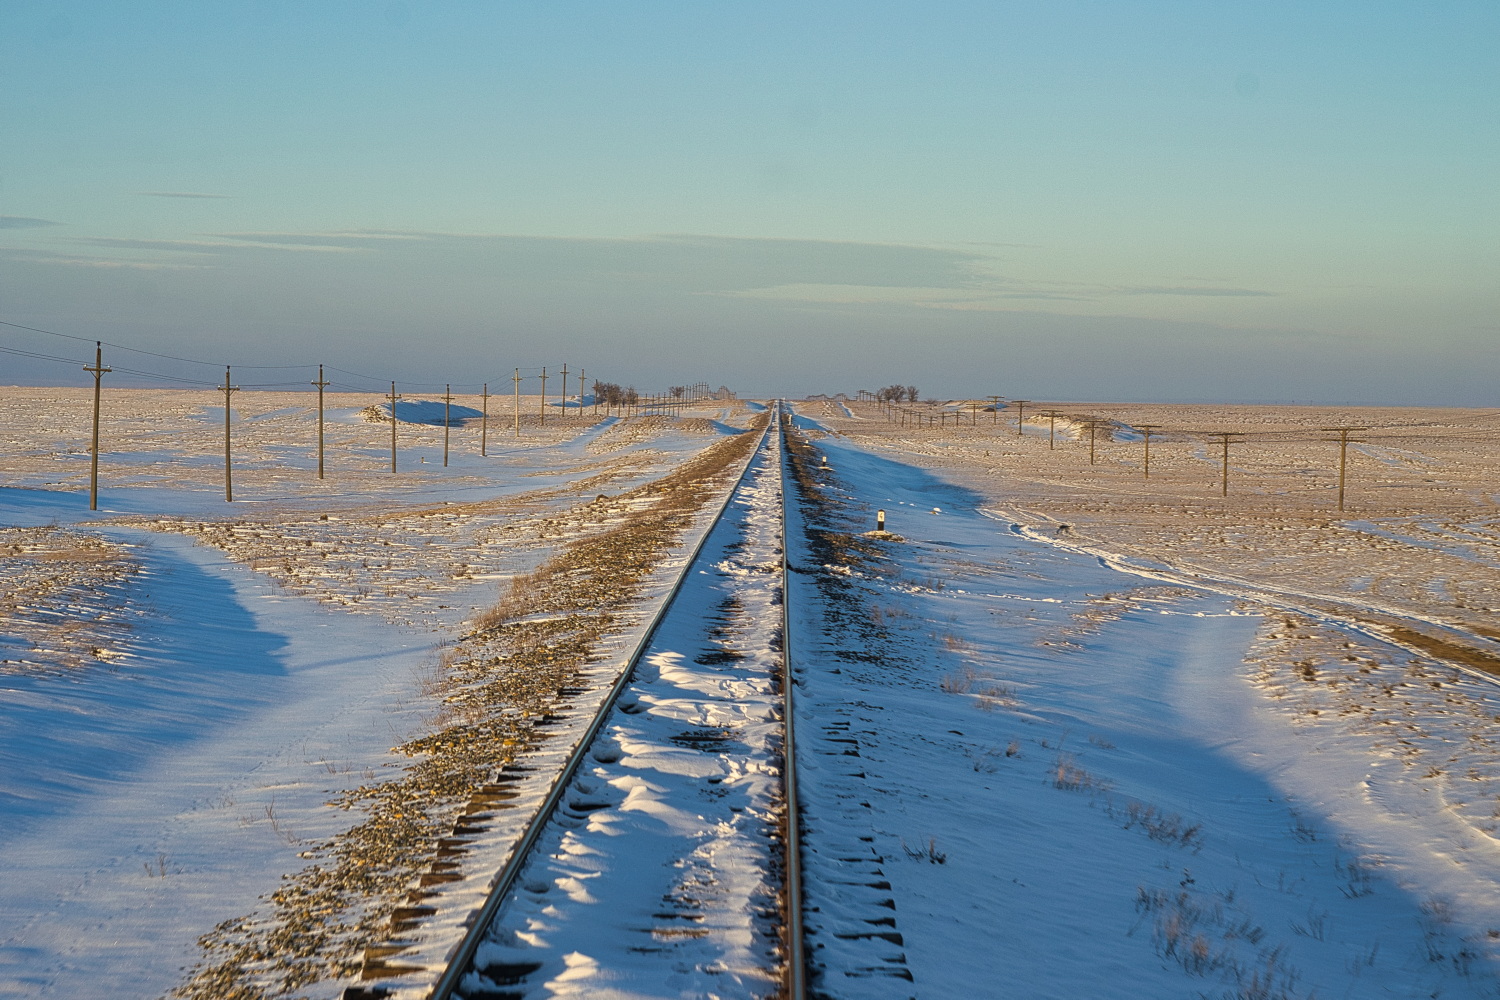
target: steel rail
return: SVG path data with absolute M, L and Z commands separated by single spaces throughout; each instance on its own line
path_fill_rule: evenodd
M 790 607 L 791 580 L 788 521 L 788 480 L 786 473 L 785 437 L 782 429 L 783 409 L 779 400 L 775 412 L 778 471 L 781 490 L 782 592 L 781 608 L 782 628 L 782 678 L 784 734 L 783 743 L 783 777 L 786 821 L 783 906 L 785 951 L 784 992 L 788 1000 L 805 1000 L 807 974 L 803 920 L 800 805 L 798 791 L 794 729 L 794 687 Z
M 774 412 L 735 481 L 687 557 L 680 573 L 628 656 L 620 673 L 608 691 L 596 714 L 574 747 L 540 806 L 496 877 L 484 904 L 456 948 L 444 972 L 429 995 L 429 1000 L 451 1000 L 461 978 L 470 968 L 474 956 L 488 929 L 516 881 L 620 696 L 633 680 L 639 662 L 646 652 L 656 632 L 681 591 L 702 551 L 744 483 L 749 470 L 769 438 L 772 425 L 778 427 Z

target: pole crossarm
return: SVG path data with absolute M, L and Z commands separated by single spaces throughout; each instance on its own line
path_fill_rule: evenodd
M 1018 414 L 1017 419 L 1017 436 L 1020 437 L 1023 433 L 1025 407 L 1032 400 L 1017 399 L 1010 402 L 1017 407 Z
M 1037 415 L 1049 418 L 1049 449 L 1055 449 L 1055 429 L 1056 419 L 1066 415 L 1056 410 L 1045 410 Z
M 1206 436 L 1217 439 L 1222 446 L 1222 465 L 1221 496 L 1227 497 L 1228 489 L 1229 454 L 1229 444 L 1244 440 L 1243 432 L 1209 432 Z
M 1338 426 L 1320 428 L 1325 432 L 1331 432 L 1339 434 L 1338 438 L 1325 438 L 1324 441 L 1337 442 L 1340 447 L 1337 499 L 1338 508 L 1341 512 L 1345 510 L 1347 458 L 1347 448 L 1350 443 L 1365 443 L 1364 439 L 1349 438 L 1349 434 L 1370 430 L 1367 426 Z
M 1140 423 L 1131 425 L 1143 434 L 1144 444 L 1144 478 L 1149 478 L 1150 458 L 1150 444 L 1152 432 L 1161 428 L 1165 425 Z

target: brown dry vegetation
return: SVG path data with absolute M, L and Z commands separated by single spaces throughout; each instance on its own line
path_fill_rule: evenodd
M 423 872 L 454 878 L 463 856 L 464 835 L 500 772 L 547 737 L 547 721 L 571 701 L 597 699 L 600 691 L 580 689 L 581 671 L 598 654 L 604 641 L 639 621 L 641 589 L 750 454 L 759 435 L 748 433 L 722 439 L 670 474 L 591 507 L 596 527 L 530 573 L 513 581 L 503 600 L 452 647 L 437 683 L 445 708 L 432 733 L 396 748 L 413 760 L 397 778 L 349 791 L 335 804 L 365 817 L 345 833 L 307 853 L 311 863 L 272 894 L 267 912 L 226 922 L 202 938 L 205 960 L 172 995 L 193 1000 L 254 1000 L 295 995 L 306 984 L 361 975 L 376 978 L 400 969 L 390 961 L 401 949 L 387 944 L 404 934 L 427 895 L 422 889 Z
M 483 482 L 456 468 L 442 468 L 443 427 L 402 422 L 398 425 L 399 473 L 389 472 L 389 422 L 372 423 L 356 417 L 359 410 L 383 401 L 381 393 L 328 392 L 325 397 L 326 480 L 318 481 L 311 472 L 316 450 L 316 393 L 248 390 L 235 393 L 233 435 L 236 498 L 336 498 L 351 489 L 391 492 L 439 481 L 448 486 Z M 100 483 L 106 499 L 116 486 L 151 484 L 210 490 L 222 487 L 223 395 L 211 389 L 111 389 L 106 382 L 101 413 Z M 64 387 L 7 387 L 5 420 L 0 421 L 0 483 L 87 489 L 92 389 Z M 491 463 L 501 469 L 510 463 L 507 449 L 557 445 L 572 439 L 602 418 L 589 410 L 539 417 L 540 399 L 536 395 L 521 397 L 520 436 L 514 435 L 510 397 L 491 396 L 487 440 Z M 482 421 L 473 419 L 449 428 L 449 444 L 452 455 L 478 455 Z M 455 395 L 453 402 L 478 409 L 482 402 L 477 395 Z M 632 430 L 619 436 L 623 443 L 650 438 L 649 431 Z M 409 394 L 408 399 L 441 397 Z
M 107 661 L 124 654 L 118 647 L 130 628 L 125 608 L 127 583 L 140 567 L 124 546 L 92 533 L 48 527 L 28 528 L 0 528 L 0 632 L 11 639 L 10 648 L 0 655 L 0 671 L 75 668 L 94 661 Z

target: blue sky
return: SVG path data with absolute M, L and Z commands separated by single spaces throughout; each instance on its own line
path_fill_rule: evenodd
M 0 21 L 0 320 L 233 364 L 331 363 L 379 375 L 442 383 L 562 361 L 641 387 L 702 379 L 760 393 L 852 390 L 901 380 L 942 395 L 1003 394 L 1037 398 L 1224 399 L 1493 403 L 1500 350 L 1500 117 L 1500 5 L 1489 3 L 440 3 L 11 3 Z M 73 380 L 66 368 L 4 356 L 0 382 Z M 10 329 L 0 345 L 73 356 L 72 346 Z

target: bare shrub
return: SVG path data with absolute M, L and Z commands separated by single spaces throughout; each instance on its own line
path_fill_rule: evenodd
M 946 864 L 947 854 L 936 849 L 935 838 L 929 838 L 928 844 L 924 847 L 913 848 L 907 845 L 903 837 L 901 844 L 904 852 L 914 860 L 925 860 L 932 864 Z
M 948 673 L 940 679 L 939 686 L 944 692 L 952 694 L 966 694 L 972 691 L 978 678 L 972 667 L 966 665 L 958 670 Z
M 1154 806 L 1132 800 L 1127 803 L 1124 829 L 1141 828 L 1152 840 L 1196 851 L 1202 848 L 1201 824 L 1189 824 L 1178 814 L 1165 812 Z
M 1108 782 L 1093 775 L 1078 765 L 1073 755 L 1066 753 L 1059 753 L 1054 762 L 1051 772 L 1051 782 L 1054 787 L 1061 790 L 1098 792 L 1108 791 L 1111 786 Z

